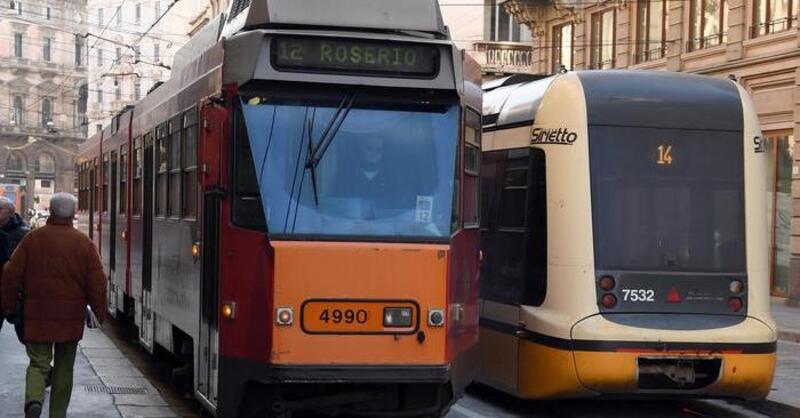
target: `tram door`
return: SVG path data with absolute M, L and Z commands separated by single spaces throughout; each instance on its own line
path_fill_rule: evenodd
M 223 195 L 220 188 L 221 157 L 225 120 L 227 111 L 212 104 L 205 104 L 201 110 L 201 125 L 198 148 L 200 165 L 202 169 L 201 177 L 202 203 L 202 269 L 200 331 L 197 360 L 197 392 L 212 408 L 216 406 L 218 390 L 217 386 L 219 345 L 218 325 L 219 321 L 219 250 L 220 235 L 219 226 L 221 217 L 220 213 Z
M 109 228 L 108 235 L 109 239 L 108 248 L 109 290 L 109 308 L 115 315 L 118 308 L 119 294 L 116 278 L 115 270 L 116 266 L 116 244 L 117 218 L 118 176 L 118 157 L 116 151 L 110 152 L 110 160 L 108 168 L 110 176 L 109 181 L 109 196 L 103 196 L 104 199 L 109 199 Z
M 147 350 L 152 352 L 154 347 L 153 343 L 154 335 L 154 316 L 152 302 L 152 235 L 153 221 L 154 167 L 153 160 L 154 156 L 153 135 L 149 133 L 144 135 L 143 167 L 142 230 L 142 303 L 140 341 Z

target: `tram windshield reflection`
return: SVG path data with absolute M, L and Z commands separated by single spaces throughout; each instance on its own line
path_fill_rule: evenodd
M 451 103 L 437 105 L 416 103 L 391 107 L 353 96 L 342 95 L 336 98 L 310 101 L 256 97 L 246 98 L 242 105 L 256 175 L 270 235 L 346 237 L 396 237 L 432 239 L 449 237 L 452 213 L 456 145 L 458 136 L 459 107 Z

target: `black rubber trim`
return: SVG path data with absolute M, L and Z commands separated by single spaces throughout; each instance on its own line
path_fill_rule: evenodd
M 480 318 L 480 326 L 506 334 L 516 336 L 518 331 L 523 331 L 525 340 L 553 348 L 570 351 L 615 352 L 621 350 L 641 350 L 665 352 L 672 351 L 691 351 L 695 350 L 717 352 L 736 351 L 745 354 L 771 354 L 776 352 L 777 346 L 777 341 L 762 343 L 716 343 L 694 342 L 648 342 L 626 341 L 576 340 L 567 339 L 550 336 L 489 319 Z
M 531 126 L 534 124 L 534 120 L 529 120 L 521 121 L 503 125 L 499 125 L 487 126 L 486 120 L 484 120 L 484 124 L 483 131 L 488 132 L 511 129 L 527 126 Z
M 438 383 L 448 382 L 450 378 L 450 366 L 443 366 L 273 366 L 269 367 L 268 378 L 273 381 L 303 383 L 323 383 L 327 382 L 336 383 L 423 383 L 427 382 Z

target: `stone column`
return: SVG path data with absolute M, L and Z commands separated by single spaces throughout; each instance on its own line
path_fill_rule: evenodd
M 689 23 L 684 24 L 684 5 L 689 8 L 689 2 L 683 1 L 673 1 L 668 2 L 668 21 L 666 53 L 667 64 L 666 69 L 670 71 L 682 71 L 681 53 L 683 53 L 685 42 L 684 36 L 685 28 L 688 28 Z
M 747 29 L 747 22 L 745 9 L 745 0 L 728 0 L 725 2 L 729 10 L 729 17 L 726 49 L 727 61 L 734 61 L 742 59 L 744 55 L 743 45 L 743 41 L 748 38 Z

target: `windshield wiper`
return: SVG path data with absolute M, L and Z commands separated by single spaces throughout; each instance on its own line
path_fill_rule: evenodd
M 307 131 L 308 156 L 306 161 L 305 168 L 310 170 L 313 192 L 314 193 L 315 205 L 318 205 L 318 192 L 316 180 L 316 168 L 334 139 L 353 106 L 355 99 L 355 94 L 351 94 L 345 96 L 339 104 L 336 111 L 331 119 L 327 124 L 317 146 L 313 146 L 312 132 L 313 130 L 313 119 L 307 121 L 308 125 Z

